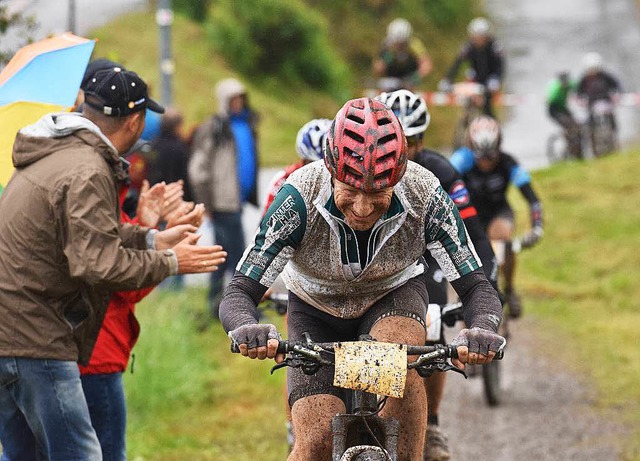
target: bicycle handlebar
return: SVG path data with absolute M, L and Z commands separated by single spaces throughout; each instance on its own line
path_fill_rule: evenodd
M 331 361 L 320 357 L 320 352 L 326 352 L 333 353 L 335 346 L 340 342 L 321 343 L 317 343 L 301 341 L 295 341 L 281 340 L 277 348 L 278 353 L 292 353 L 301 355 L 320 364 L 332 363 Z M 426 345 L 422 346 L 402 344 L 406 347 L 408 355 L 418 355 L 423 356 L 436 353 L 430 361 L 440 358 L 458 358 L 458 354 L 456 346 L 450 345 Z M 496 354 L 494 358 L 499 360 L 503 358 L 504 354 L 504 350 L 500 350 Z M 416 365 L 412 367 L 410 362 L 409 368 L 415 368 Z M 414 364 L 420 361 L 420 357 L 415 363 Z

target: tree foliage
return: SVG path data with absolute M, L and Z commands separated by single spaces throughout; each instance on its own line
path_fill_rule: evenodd
M 250 1 L 218 0 L 212 9 L 209 24 L 210 37 L 221 54 L 237 69 L 247 77 L 252 78 L 275 76 L 281 81 L 290 83 L 301 82 L 329 92 L 335 96 L 341 96 L 350 77 L 348 67 L 342 58 L 334 49 L 329 39 L 330 30 L 326 20 L 320 13 L 308 7 L 299 0 L 254 0 Z
M 19 48 L 33 41 L 32 36 L 33 32 L 38 28 L 35 18 L 23 16 L 20 12 L 14 12 L 10 10 L 7 3 L 0 0 L 0 42 L 2 41 L 2 37 L 10 31 L 16 33 L 20 40 L 16 47 Z M 0 49 L 0 68 L 4 67 L 18 49 Z

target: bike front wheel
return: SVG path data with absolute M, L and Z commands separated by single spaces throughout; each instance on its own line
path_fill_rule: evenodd
M 547 157 L 550 164 L 553 164 L 560 161 L 566 160 L 567 158 L 568 147 L 566 139 L 563 135 L 556 133 L 550 135 L 547 141 Z
M 382 448 L 373 446 L 363 445 L 359 446 L 355 446 L 347 449 L 340 459 L 340 461 L 389 461 L 389 456 Z
M 482 365 L 482 374 L 485 398 L 488 405 L 493 407 L 499 405 L 501 394 L 501 376 L 500 361 L 495 360 L 493 361 Z

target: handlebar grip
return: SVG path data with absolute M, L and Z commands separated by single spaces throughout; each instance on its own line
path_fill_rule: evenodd
M 290 350 L 288 341 L 282 340 L 278 342 L 277 353 L 280 354 L 285 354 L 289 352 Z
M 448 351 L 447 355 L 451 358 L 453 359 L 457 359 L 458 357 L 457 347 L 450 345 L 448 347 Z M 500 349 L 502 350 L 496 352 L 496 354 L 493 359 L 494 360 L 502 360 L 504 356 L 504 349 Z

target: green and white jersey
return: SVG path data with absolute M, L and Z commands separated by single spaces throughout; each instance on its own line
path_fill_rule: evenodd
M 413 162 L 409 162 L 405 175 L 395 187 L 389 209 L 375 224 L 370 233 L 366 251 L 360 251 L 355 232 L 348 226 L 334 202 L 330 175 L 321 159 L 304 167 L 293 173 L 278 193 L 263 218 L 252 245 L 248 247 L 237 267 L 239 272 L 269 287 L 280 272 L 288 289 L 306 302 L 323 311 L 340 318 L 358 318 L 376 301 L 408 280 L 424 272 L 423 252 L 429 249 L 450 282 L 482 266 L 455 205 L 432 173 Z

